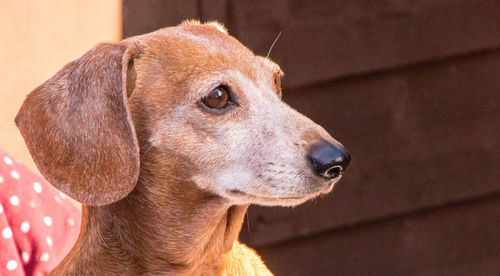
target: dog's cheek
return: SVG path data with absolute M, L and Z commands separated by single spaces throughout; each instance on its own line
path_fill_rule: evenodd
M 165 153 L 174 162 L 178 161 L 175 167 L 180 167 L 184 172 L 186 177 L 190 178 L 201 188 L 206 190 L 215 191 L 215 179 L 228 161 L 228 155 L 229 149 L 220 143 L 220 138 L 217 134 L 216 128 L 201 118 L 194 118 L 192 113 L 177 112 L 177 114 L 170 114 L 167 119 L 160 121 L 157 125 L 158 131 L 151 136 L 150 143 L 154 147 Z

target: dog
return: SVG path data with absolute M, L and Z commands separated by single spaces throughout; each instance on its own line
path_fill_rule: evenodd
M 215 22 L 186 21 L 177 26 L 126 39 L 118 43 L 102 43 L 67 65 L 27 96 L 15 121 L 39 170 L 52 185 L 82 203 L 83 214 L 81 232 L 73 249 L 50 274 L 59 275 L 272 275 L 255 251 L 236 241 L 249 203 L 271 206 L 293 206 L 330 191 L 339 180 L 351 160 L 348 151 L 322 128 L 281 101 L 281 80 L 283 73 L 278 65 L 268 58 L 257 56 L 230 35 L 222 25 Z

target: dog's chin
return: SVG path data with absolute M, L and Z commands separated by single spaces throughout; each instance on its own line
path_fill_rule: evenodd
M 300 197 L 254 197 L 251 202 L 251 204 L 253 204 L 265 206 L 275 206 L 290 207 L 294 206 L 299 205 L 319 195 L 321 193 L 317 193 L 315 194 L 311 194 Z
M 340 179 L 336 179 L 336 180 L 325 183 L 312 191 L 305 193 L 291 195 L 277 194 L 269 194 L 263 195 L 255 193 L 243 191 L 238 189 L 233 189 L 225 191 L 224 196 L 229 199 L 236 204 L 255 204 L 265 206 L 278 206 L 289 207 L 299 205 L 320 195 L 328 193 L 332 190 L 335 184 Z

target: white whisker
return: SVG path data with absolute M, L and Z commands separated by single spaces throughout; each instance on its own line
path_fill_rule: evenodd
M 279 38 L 281 34 L 281 30 L 272 44 L 266 56 L 266 58 L 268 58 L 271 52 L 271 51 Z

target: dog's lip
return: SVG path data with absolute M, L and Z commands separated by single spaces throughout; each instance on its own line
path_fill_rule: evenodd
M 248 197 L 253 198 L 257 198 L 269 201 L 278 200 L 302 200 L 306 198 L 314 197 L 320 194 L 325 194 L 331 192 L 334 186 L 342 177 L 337 177 L 326 181 L 321 185 L 318 190 L 310 193 L 306 193 L 299 195 L 275 196 L 265 195 L 250 193 L 243 191 L 239 189 L 227 189 L 226 191 L 233 196 Z
M 276 197 L 260 195 L 247 193 L 242 191 L 238 189 L 231 189 L 227 191 L 233 195 L 240 196 L 244 196 L 256 198 L 259 198 L 267 200 L 296 200 L 303 199 L 310 196 L 310 194 L 299 195 L 289 196 L 276 196 Z

